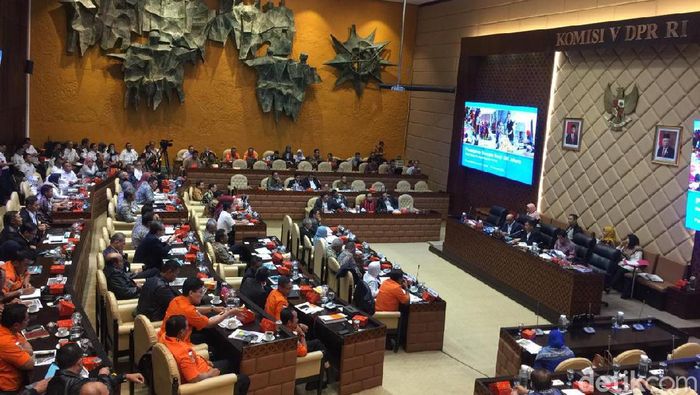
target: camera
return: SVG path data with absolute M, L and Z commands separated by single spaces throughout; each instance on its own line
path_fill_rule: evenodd
M 166 149 L 169 147 L 173 146 L 173 140 L 162 140 L 161 139 L 160 144 L 161 149 Z

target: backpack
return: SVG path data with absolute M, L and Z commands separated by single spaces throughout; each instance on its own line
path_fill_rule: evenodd
M 364 281 L 357 281 L 353 295 L 353 304 L 358 308 L 367 314 L 371 315 L 375 315 L 375 301 L 372 295 L 371 289 L 369 287 Z

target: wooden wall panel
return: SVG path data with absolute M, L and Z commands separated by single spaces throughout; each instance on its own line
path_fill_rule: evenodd
M 27 17 L 29 10 L 29 0 L 1 0 L 0 5 L 0 48 L 3 52 L 0 68 L 0 126 L 0 143 L 8 144 L 11 148 L 21 142 L 25 135 L 26 125 L 26 89 L 25 85 L 26 81 L 25 66 L 28 40 Z

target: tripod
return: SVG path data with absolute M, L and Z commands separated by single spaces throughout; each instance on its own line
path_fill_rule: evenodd
M 167 146 L 164 147 L 162 146 L 158 156 L 158 162 L 159 166 L 158 167 L 162 170 L 163 167 L 162 162 L 163 160 L 165 163 L 165 175 L 169 177 L 171 173 L 171 170 Z

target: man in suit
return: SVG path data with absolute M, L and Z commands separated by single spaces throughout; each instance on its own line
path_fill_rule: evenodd
M 303 219 L 301 228 L 300 229 L 301 242 L 303 243 L 303 237 L 306 236 L 308 237 L 310 241 L 314 239 L 315 234 L 315 230 L 313 226 L 313 223 L 311 219 L 307 217 Z
M 307 177 L 302 180 L 302 184 L 305 190 L 310 189 L 314 190 L 318 190 L 321 189 L 322 185 L 317 178 L 313 175 L 308 175 Z
M 298 173 L 294 175 L 294 178 L 287 183 L 286 188 L 290 189 L 294 191 L 303 191 L 305 190 L 304 183 L 302 179 L 300 173 L 299 175 Z
M 506 217 L 505 222 L 499 229 L 503 235 L 514 239 L 522 237 L 523 233 L 523 226 L 519 222 L 515 221 L 515 214 L 508 214 Z
M 575 125 L 571 125 L 568 132 L 567 132 L 565 140 L 566 145 L 570 145 L 577 146 L 578 144 L 578 133 L 577 126 Z
M 583 229 L 581 228 L 577 222 L 578 218 L 578 215 L 574 214 L 569 214 L 568 219 L 568 226 L 566 230 L 565 229 L 566 237 L 571 240 L 572 240 L 574 235 L 578 233 L 582 233 Z
M 169 304 L 171 300 L 180 295 L 176 288 L 168 286 L 171 282 L 175 281 L 180 270 L 180 266 L 178 262 L 174 260 L 167 260 L 162 266 L 159 274 L 147 279 L 141 289 L 138 303 L 136 309 L 136 313 L 145 315 L 152 321 L 162 321 Z
M 377 213 L 390 213 L 394 211 L 399 209 L 398 203 L 397 199 L 392 196 L 387 192 L 383 192 L 381 197 L 379 200 L 377 207 Z
M 330 197 L 330 205 L 333 211 L 342 210 L 346 210 L 348 206 L 347 200 L 343 195 L 339 193 L 337 189 L 332 189 Z
M 541 236 L 539 232 L 536 228 L 536 222 L 533 220 L 526 220 L 524 227 L 524 233 L 521 240 L 529 246 L 540 243 L 541 241 Z
M 255 277 L 248 277 L 244 278 L 240 288 L 240 292 L 251 300 L 258 306 L 262 308 L 264 307 L 268 296 L 272 289 L 267 284 L 269 273 L 268 268 L 260 267 L 255 272 Z
M 330 197 L 327 192 L 322 192 L 318 199 L 316 201 L 313 208 L 323 213 L 330 213 L 334 211 L 333 205 L 331 201 Z
M 39 219 L 39 205 L 38 200 L 36 196 L 30 196 L 25 199 L 25 207 L 21 209 L 19 213 L 23 223 L 31 223 L 36 227 L 38 231 L 34 240 L 33 239 L 34 244 L 38 244 L 43 236 L 44 233 L 47 227 L 46 224 L 41 223 Z
M 669 145 L 671 141 L 670 136 L 667 134 L 662 137 L 662 144 L 657 151 L 657 157 L 667 159 L 674 159 L 675 155 L 674 148 Z
M 15 211 L 7 211 L 3 216 L 3 228 L 0 234 L 0 243 L 12 239 L 16 238 L 18 236 L 19 228 L 23 222 L 19 212 Z
M 134 261 L 143 263 L 144 277 L 150 277 L 158 274 L 165 258 L 167 257 L 171 249 L 169 243 L 173 236 L 169 237 L 168 242 L 161 242 L 160 237 L 164 235 L 165 230 L 162 223 L 157 221 L 152 221 L 149 227 L 149 232 L 146 236 L 140 243 L 135 252 Z
M 109 291 L 113 292 L 117 300 L 138 299 L 140 288 L 132 279 L 124 269 L 123 258 L 121 254 L 114 252 L 108 254 L 105 260 L 105 266 L 103 271 L 106 278 Z
M 35 245 L 32 243 L 36 235 L 37 229 L 32 223 L 26 223 L 21 225 L 18 232 L 11 238 L 1 243 L 0 244 L 0 260 L 13 260 L 19 251 L 26 251 L 30 258 L 35 259 L 36 255 Z

